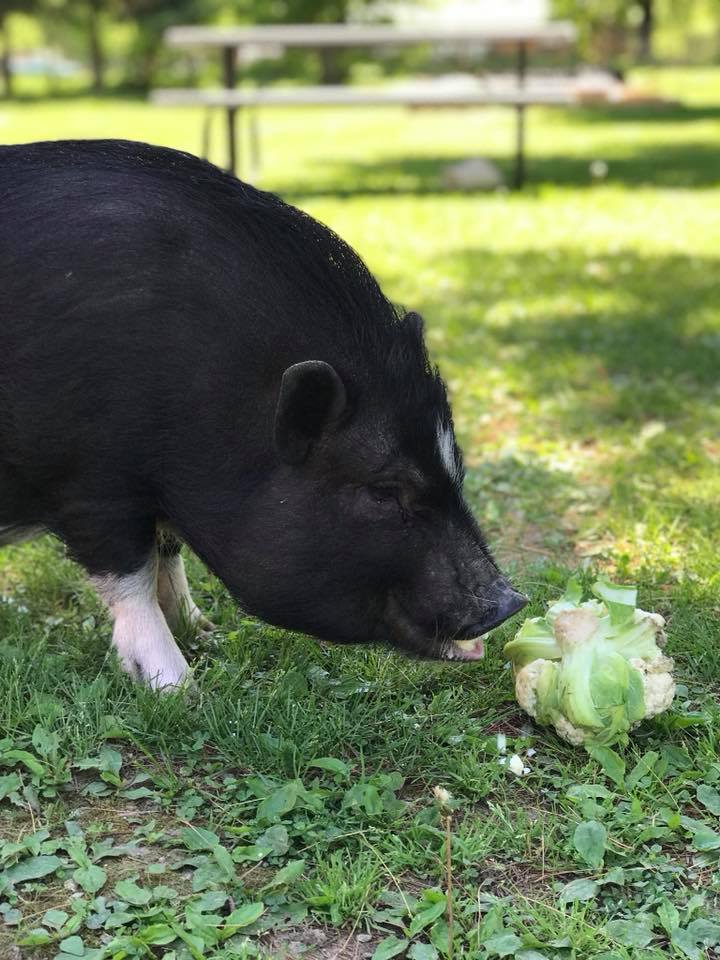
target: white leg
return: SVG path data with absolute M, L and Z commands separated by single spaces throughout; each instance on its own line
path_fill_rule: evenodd
M 183 559 L 179 554 L 166 555 L 160 554 L 159 561 L 157 587 L 158 601 L 172 632 L 180 632 L 185 627 L 189 627 L 198 632 L 214 630 L 214 626 L 203 614 L 191 596 Z
M 188 674 L 189 668 L 172 635 L 158 603 L 157 594 L 157 557 L 155 552 L 144 566 L 133 574 L 122 576 L 110 575 L 92 578 L 93 585 L 110 610 L 114 622 L 113 642 L 124 670 L 137 679 L 143 679 L 156 689 L 179 687 Z

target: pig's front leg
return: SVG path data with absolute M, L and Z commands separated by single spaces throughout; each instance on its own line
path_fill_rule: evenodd
M 158 567 L 158 553 L 154 550 L 145 564 L 134 573 L 121 575 L 109 574 L 91 577 L 91 582 L 109 609 L 114 623 L 112 641 L 125 671 L 135 678 L 144 680 L 156 689 L 169 689 L 179 687 L 187 677 L 189 668 L 173 637 L 159 604 L 157 595 Z
M 177 538 L 164 531 L 158 537 L 158 568 L 157 593 L 158 601 L 170 628 L 175 634 L 179 633 L 188 628 L 197 634 L 214 630 L 216 626 L 205 617 L 191 595 L 185 569 L 183 558 L 180 554 L 181 544 Z

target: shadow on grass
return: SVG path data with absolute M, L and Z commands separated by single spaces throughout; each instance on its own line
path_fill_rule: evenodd
M 625 156 L 613 156 L 613 147 L 604 152 L 602 145 L 589 146 L 586 157 L 535 153 L 531 134 L 526 161 L 526 193 L 543 185 L 574 186 L 593 186 L 590 165 L 594 160 L 603 159 L 607 164 L 606 183 L 639 186 L 702 188 L 720 185 L 720 135 L 718 147 L 703 140 L 685 140 L 679 144 L 649 143 L 638 144 Z M 319 164 L 319 181 L 297 182 L 281 187 L 282 194 L 289 199 L 312 196 L 346 197 L 360 195 L 425 194 L 461 192 L 443 185 L 443 172 L 447 166 L 467 160 L 468 154 L 439 154 L 431 156 L 400 156 L 376 162 L 333 163 Z M 513 183 L 513 144 L 509 141 L 507 154 L 485 154 L 501 170 L 507 184 Z
M 720 105 L 705 105 L 695 106 L 669 102 L 667 104 L 647 105 L 629 103 L 621 106 L 605 105 L 598 105 L 564 111 L 565 118 L 580 123 L 603 123 L 608 124 L 631 123 L 672 123 L 693 122 L 709 120 L 720 120 Z
M 558 426 L 572 434 L 593 424 L 638 423 L 660 417 L 672 420 L 688 414 L 700 419 L 718 408 L 720 377 L 720 305 L 719 262 L 715 259 L 682 256 L 644 257 L 627 250 L 601 258 L 569 249 L 500 254 L 485 247 L 453 251 L 444 261 L 433 260 L 433 269 L 452 278 L 452 298 L 425 299 L 409 305 L 424 312 L 430 329 L 436 317 L 446 317 L 441 350 L 462 382 L 464 370 L 480 372 L 492 357 L 522 391 L 533 397 L 550 397 L 569 391 L 553 412 Z M 521 304 L 538 296 L 541 290 L 544 300 L 529 310 Z
M 529 185 L 555 184 L 565 186 L 592 186 L 590 163 L 599 158 L 607 163 L 606 183 L 630 186 L 647 186 L 671 188 L 705 188 L 720 185 L 720 148 L 703 141 L 685 141 L 680 144 L 645 144 L 633 146 L 628 156 L 613 156 L 611 151 L 604 157 L 602 147 L 590 148 L 586 157 L 571 157 L 560 155 L 534 155 L 530 146 L 527 163 Z

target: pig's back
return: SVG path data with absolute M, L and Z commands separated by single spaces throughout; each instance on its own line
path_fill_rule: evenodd
M 340 350 L 343 343 L 366 342 L 391 331 L 397 317 L 357 255 L 330 230 L 273 195 L 256 190 L 192 155 L 127 141 L 61 141 L 0 148 L 0 276 L 0 320 L 5 324 L 22 314 L 24 335 L 36 328 L 62 336 L 58 328 L 80 324 L 104 342 L 126 343 L 128 334 L 142 332 L 149 342 L 166 334 L 242 338 L 260 352 L 269 335 L 284 343 L 323 346 L 323 338 L 332 337 Z
M 135 449 L 146 444 L 156 457 L 159 445 L 183 446 L 182 430 L 244 431 L 267 438 L 280 376 L 288 364 L 313 357 L 333 363 L 349 383 L 361 381 L 376 359 L 386 357 L 394 344 L 397 316 L 356 254 L 328 229 L 272 195 L 258 191 L 191 155 L 127 141 L 69 141 L 0 148 L 0 327 L 4 349 L 0 353 L 0 442 L 22 444 L 26 453 L 54 448 L 55 459 L 70 463 L 117 440 L 118 430 Z

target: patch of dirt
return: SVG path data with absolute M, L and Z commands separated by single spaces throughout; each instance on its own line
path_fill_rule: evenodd
M 304 960 L 364 960 L 371 957 L 378 943 L 383 939 L 383 935 L 373 935 L 349 929 L 341 930 L 306 923 L 300 926 L 290 928 L 272 934 L 263 944 L 263 949 L 268 951 L 266 956 L 275 960 L 295 960 L 300 957 Z
M 518 710 L 505 717 L 502 717 L 490 724 L 486 729 L 488 734 L 498 734 L 502 733 L 514 737 L 523 736 L 530 721 L 526 713 Z
M 0 842 L 5 841 L 18 841 L 20 837 L 27 831 L 25 827 L 26 821 L 30 826 L 32 822 L 28 812 L 29 811 L 22 808 L 14 807 L 0 811 Z
M 515 895 L 519 894 L 535 901 L 555 904 L 557 899 L 552 887 L 553 880 L 558 879 L 567 880 L 576 875 L 575 871 L 544 871 L 537 861 L 531 862 L 510 862 L 489 860 L 484 861 L 479 883 L 480 888 L 501 896 Z
M 19 948 L 15 943 L 15 935 L 11 929 L 4 926 L 0 928 L 0 956 L 5 960 L 25 960 L 22 955 Z

